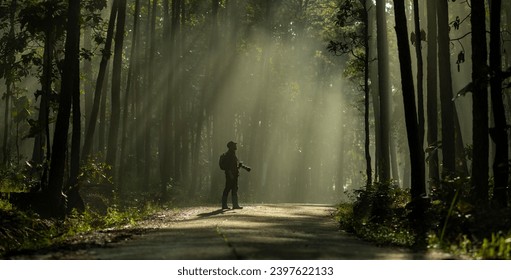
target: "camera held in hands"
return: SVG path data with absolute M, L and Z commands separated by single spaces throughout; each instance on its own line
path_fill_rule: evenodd
M 251 170 L 251 167 L 244 165 L 243 162 L 239 162 L 238 168 L 242 168 L 246 170 L 248 172 L 252 171 Z

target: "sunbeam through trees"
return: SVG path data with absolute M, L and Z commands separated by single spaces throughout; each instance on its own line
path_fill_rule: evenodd
M 337 205 L 341 228 L 368 239 L 425 250 L 428 246 L 444 248 L 470 240 L 472 253 L 488 240 L 509 240 L 511 211 L 509 189 L 510 47 L 511 1 L 398 0 L 126 0 L 0 0 L 0 142 L 0 213 L 36 213 L 44 219 L 96 215 L 151 205 L 162 207 L 210 205 L 226 208 L 223 188 L 239 196 L 240 205 L 295 203 Z M 220 170 L 219 158 L 237 142 L 235 170 L 250 166 L 250 173 Z M 506 242 L 507 254 L 487 258 L 510 258 L 511 246 Z

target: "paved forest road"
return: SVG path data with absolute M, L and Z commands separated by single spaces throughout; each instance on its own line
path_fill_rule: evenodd
M 30 258 L 91 259 L 153 259 L 279 259 L 394 259 L 423 259 L 440 258 L 436 256 L 416 254 L 400 248 L 377 247 L 338 230 L 338 225 L 331 216 L 334 208 L 322 205 L 276 204 L 271 205 L 250 205 L 240 210 L 222 210 L 212 207 L 194 207 L 182 209 L 179 214 L 171 216 L 161 212 L 152 222 L 142 223 L 136 227 L 144 229 L 141 234 L 133 234 L 129 239 L 110 243 L 104 246 L 81 249 L 73 252 L 54 254 L 43 256 L 34 256 Z

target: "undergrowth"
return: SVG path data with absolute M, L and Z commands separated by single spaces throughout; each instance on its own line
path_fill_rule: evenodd
M 137 207 L 124 207 L 112 206 L 108 208 L 106 214 L 99 213 L 89 208 L 79 214 L 75 209 L 64 220 L 48 219 L 41 219 L 37 214 L 20 211 L 12 207 L 9 203 L 4 200 L 0 200 L 0 215 L 2 218 L 0 221 L 0 256 L 12 251 L 27 250 L 34 250 L 61 243 L 67 239 L 76 235 L 104 229 L 114 229 L 133 225 L 140 220 L 156 211 L 156 207 L 148 203 L 143 208 Z
M 0 168 L 0 258 L 9 252 L 23 250 L 34 250 L 58 244 L 73 236 L 102 229 L 115 229 L 131 225 L 160 209 L 153 203 L 154 199 L 145 193 L 138 192 L 134 193 L 124 192 L 122 198 L 117 195 L 109 179 L 106 175 L 107 166 L 101 163 L 95 158 L 91 158 L 82 168 L 80 176 L 80 183 L 83 190 L 81 195 L 86 205 L 84 211 L 78 211 L 74 209 L 62 219 L 44 219 L 30 209 L 21 209 L 10 202 L 10 193 L 31 192 L 36 184 L 39 170 L 35 167 L 28 165 L 24 167 L 9 166 Z
M 354 233 L 364 239 L 383 245 L 388 245 L 411 246 L 414 240 L 409 228 L 407 217 L 408 211 L 405 206 L 408 202 L 408 192 L 399 188 L 397 185 L 376 183 L 365 189 L 355 190 L 350 196 L 353 202 L 343 204 L 338 207 L 338 218 L 341 228 L 349 232 Z
M 429 197 L 430 205 L 426 211 L 424 224 L 428 230 L 427 235 L 428 248 L 440 249 L 458 258 L 481 259 L 511 259 L 511 209 L 507 207 L 497 207 L 490 204 L 484 207 L 475 207 L 469 193 L 469 180 L 458 177 L 444 182 L 441 187 L 432 188 Z M 339 205 L 336 216 L 342 229 L 370 241 L 380 244 L 395 245 L 409 247 L 413 245 L 416 237 L 409 220 L 410 212 L 408 205 L 410 196 L 409 191 L 391 183 L 374 183 L 373 185 L 354 191 L 351 195 L 352 202 Z

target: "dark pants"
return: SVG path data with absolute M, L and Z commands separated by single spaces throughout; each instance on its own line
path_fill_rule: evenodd
M 239 207 L 238 200 L 237 192 L 238 190 L 238 179 L 236 175 L 235 178 L 230 178 L 226 173 L 226 182 L 222 198 L 222 206 L 223 208 L 227 208 L 227 200 L 229 192 L 232 191 L 232 201 L 233 207 Z

